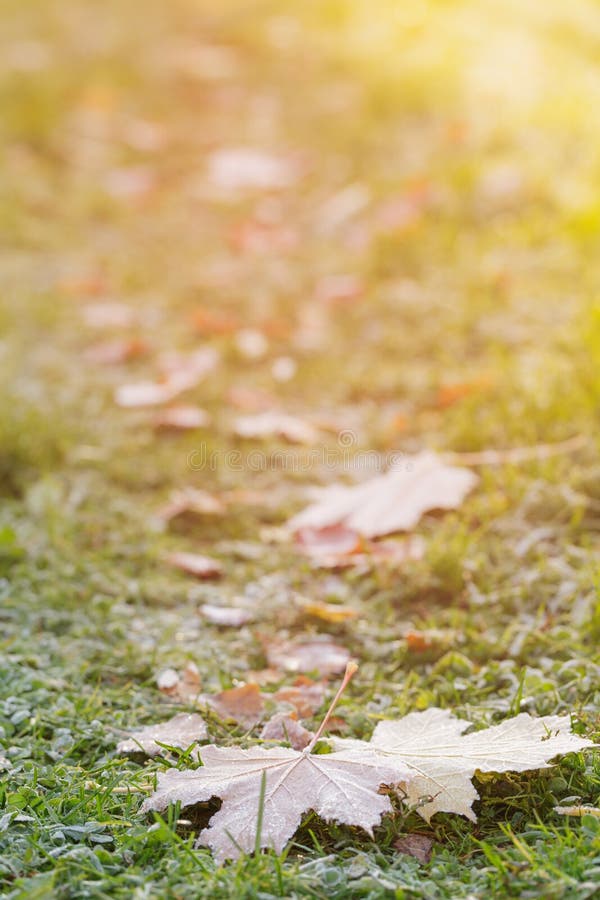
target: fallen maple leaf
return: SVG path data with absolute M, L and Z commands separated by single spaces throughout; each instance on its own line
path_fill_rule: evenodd
M 138 358 L 147 354 L 149 348 L 146 342 L 138 338 L 126 338 L 121 339 L 116 339 L 95 344 L 87 348 L 84 353 L 85 359 L 92 363 L 100 365 L 117 365 Z
M 293 750 L 303 750 L 310 742 L 315 735 L 299 723 L 295 714 L 277 713 L 263 726 L 260 736 L 263 741 L 289 742 Z
M 198 578 L 203 579 L 219 577 L 223 574 L 223 569 L 220 563 L 216 560 L 209 557 L 197 554 L 184 552 L 174 552 L 165 557 L 165 561 L 171 565 L 181 570 Z
M 206 739 L 208 733 L 206 724 L 200 715 L 196 714 L 180 713 L 163 723 L 146 726 L 131 732 L 128 738 L 118 742 L 117 751 L 124 754 L 142 752 L 149 756 L 157 755 L 165 752 L 158 742 L 183 749 L 187 749 L 192 743 Z
M 456 717 L 448 710 L 431 708 L 421 712 L 413 712 L 398 721 L 385 720 L 377 725 L 370 742 L 332 738 L 331 742 L 335 749 L 356 749 L 360 747 L 374 749 L 385 758 L 395 757 L 410 768 L 412 776 L 406 787 L 406 801 L 428 822 L 437 811 L 461 814 L 476 822 L 472 804 L 479 796 L 471 780 L 476 772 L 518 772 L 547 767 L 547 762 L 558 755 L 593 746 L 591 741 L 573 734 L 568 716 L 551 716 L 535 718 L 525 713 L 483 730 L 464 735 L 471 723 Z
M 428 863 L 431 859 L 433 844 L 433 840 L 429 837 L 425 835 L 417 833 L 410 833 L 396 840 L 393 845 L 399 852 L 416 858 L 420 863 L 424 864 Z
M 346 669 L 345 677 L 318 731 L 304 750 L 251 748 L 222 748 L 210 745 L 202 751 L 202 767 L 194 771 L 177 771 L 172 769 L 158 776 L 157 791 L 142 804 L 142 812 L 164 810 L 170 803 L 179 802 L 186 806 L 220 796 L 223 805 L 212 818 L 209 827 L 200 833 L 198 844 L 210 846 L 219 862 L 265 847 L 280 852 L 299 826 L 305 812 L 312 809 L 326 820 L 361 827 L 370 834 L 384 813 L 393 811 L 389 797 L 379 792 L 380 785 L 402 783 L 409 775 L 407 767 L 393 758 L 385 759 L 369 747 L 313 756 L 311 752 L 322 733 L 341 694 L 357 667 L 351 663 Z
M 202 767 L 194 771 L 179 771 L 172 769 L 158 776 L 157 791 L 142 805 L 141 812 L 165 810 L 171 803 L 181 802 L 184 807 L 219 796 L 223 801 L 221 809 L 212 817 L 209 827 L 201 832 L 197 844 L 210 846 L 219 862 L 238 858 L 241 853 L 251 853 L 256 847 L 271 848 L 280 853 L 299 826 L 304 814 L 311 809 L 325 819 L 363 828 L 370 835 L 384 813 L 393 811 L 389 797 L 378 792 L 381 784 L 397 783 L 408 777 L 408 770 L 391 760 L 384 760 L 376 751 L 352 750 L 313 756 L 308 747 L 301 751 L 276 747 L 271 749 L 257 748 L 248 749 L 226 748 L 209 745 L 202 750 Z M 261 804 L 261 785 L 264 777 L 264 796 Z
M 171 494 L 169 502 L 156 514 L 158 519 L 166 523 L 179 516 L 188 513 L 201 516 L 208 515 L 224 515 L 227 507 L 222 498 L 203 490 L 192 488 L 186 488 L 179 491 L 175 491 Z
M 213 185 L 229 193 L 248 190 L 264 190 L 281 189 L 290 185 L 297 179 L 299 172 L 298 167 L 288 158 L 250 147 L 221 148 L 213 153 L 208 159 L 208 178 Z
M 234 423 L 234 432 L 237 436 L 245 438 L 259 438 L 280 437 L 292 443 L 305 444 L 313 444 L 317 442 L 319 434 L 313 426 L 301 419 L 295 416 L 273 411 L 237 417 Z
M 117 388 L 114 395 L 115 402 L 122 407 L 140 407 L 160 405 L 169 402 L 182 393 L 194 387 L 214 369 L 219 359 L 218 353 L 212 348 L 206 347 L 186 356 L 175 353 L 164 354 L 159 361 L 162 379 L 156 382 L 146 381 L 122 385 Z
M 201 699 L 220 716 L 225 719 L 232 719 L 248 728 L 253 727 L 261 719 L 264 709 L 265 701 L 258 685 L 254 683 L 248 683 L 221 692 L 211 696 L 206 696 Z
M 379 564 L 398 567 L 410 560 L 417 560 L 423 557 L 426 545 L 421 537 L 412 535 L 401 540 L 371 541 L 364 541 L 357 532 L 342 525 L 335 525 L 322 528 L 301 528 L 295 535 L 298 546 L 310 559 L 314 567 L 339 571 L 351 568 L 368 570 Z
M 197 406 L 189 404 L 181 404 L 166 408 L 156 415 L 153 420 L 153 426 L 159 430 L 170 430 L 174 431 L 185 430 L 193 430 L 207 427 L 211 421 L 209 414 L 203 409 Z
M 219 606 L 209 604 L 205 604 L 200 607 L 200 610 L 205 619 L 215 625 L 226 627 L 239 627 L 251 621 L 253 616 L 247 611 L 243 609 L 233 607 Z
M 325 684 L 321 682 L 316 682 L 304 675 L 299 675 L 291 686 L 284 686 L 273 694 L 274 699 L 281 703 L 287 703 L 294 707 L 300 718 L 306 718 L 314 714 L 323 703 L 325 695 Z
M 317 558 L 322 557 L 328 558 L 334 556 L 347 556 L 360 551 L 362 544 L 360 535 L 356 531 L 339 524 L 322 528 L 306 527 L 298 530 L 295 536 L 297 543 L 302 550 L 309 555 Z
M 333 624 L 339 624 L 356 618 L 360 615 L 357 610 L 351 607 L 337 604 L 311 600 L 306 598 L 299 597 L 296 602 L 305 614 Z
M 431 452 L 423 452 L 408 458 L 398 467 L 356 486 L 333 486 L 323 489 L 321 499 L 291 519 L 287 526 L 295 532 L 307 527 L 324 528 L 341 524 L 367 537 L 375 537 L 413 528 L 425 512 L 436 509 L 455 509 L 479 480 L 475 474 L 466 469 L 447 465 Z
M 350 659 L 350 653 L 346 648 L 336 643 L 325 635 L 291 641 L 282 641 L 270 644 L 266 650 L 267 659 L 270 666 L 291 672 L 306 672 L 317 671 L 324 675 L 342 672 Z
M 196 701 L 200 695 L 201 685 L 201 678 L 198 668 L 195 663 L 189 661 L 185 666 L 181 673 L 171 668 L 163 670 L 159 673 L 156 679 L 157 686 L 162 693 L 173 699 L 186 703 L 192 703 Z

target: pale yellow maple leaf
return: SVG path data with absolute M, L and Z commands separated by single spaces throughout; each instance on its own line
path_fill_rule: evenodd
M 448 465 L 433 453 L 423 452 L 414 456 L 407 456 L 386 473 L 354 486 L 335 485 L 322 490 L 316 502 L 292 518 L 288 525 L 294 532 L 304 528 L 327 528 L 340 523 L 366 537 L 374 537 L 412 529 L 425 512 L 436 509 L 455 509 L 479 480 L 469 469 Z
M 461 814 L 476 822 L 472 804 L 479 796 L 471 780 L 476 772 L 489 773 L 518 772 L 547 767 L 548 762 L 556 756 L 592 746 L 592 741 L 571 733 L 569 716 L 550 716 L 535 718 L 523 713 L 492 727 L 464 735 L 471 722 L 457 718 L 448 710 L 431 708 L 421 712 L 413 712 L 396 721 L 388 720 L 377 724 L 370 742 L 332 738 L 331 743 L 337 749 L 372 749 L 386 759 L 394 758 L 408 766 L 413 776 L 406 783 L 406 802 L 417 807 L 418 812 L 427 822 L 438 811 Z

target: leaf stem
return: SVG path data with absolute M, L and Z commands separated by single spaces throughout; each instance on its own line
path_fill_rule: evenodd
M 342 694 L 353 676 L 358 669 L 357 662 L 351 661 L 347 663 L 342 682 L 332 701 L 322 722 L 311 741 L 305 749 L 305 753 L 311 752 L 324 731 Z

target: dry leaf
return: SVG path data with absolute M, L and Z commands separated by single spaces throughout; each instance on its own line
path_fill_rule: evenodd
M 186 488 L 180 491 L 173 492 L 167 505 L 157 512 L 157 517 L 164 522 L 168 522 L 180 515 L 188 513 L 199 515 L 224 515 L 227 508 L 221 497 L 202 490 L 191 488 Z
M 535 718 L 525 713 L 484 730 L 464 735 L 471 723 L 457 718 L 448 710 L 432 708 L 422 712 L 413 712 L 398 721 L 383 721 L 378 724 L 369 743 L 333 738 L 332 743 L 335 748 L 372 748 L 387 758 L 394 757 L 406 764 L 412 771 L 412 777 L 406 788 L 408 804 L 416 805 L 417 812 L 428 822 L 437 811 L 461 814 L 476 822 L 472 804 L 479 796 L 471 780 L 476 772 L 519 772 L 546 767 L 547 762 L 558 755 L 592 746 L 592 742 L 571 733 L 569 716 L 551 716 Z
M 449 630 L 432 629 L 422 630 L 414 630 L 412 629 L 405 632 L 403 636 L 407 644 L 407 649 L 414 653 L 419 653 L 424 652 L 432 648 L 450 644 L 456 642 L 456 632 Z
M 225 719 L 232 719 L 250 729 L 261 719 L 264 709 L 265 701 L 258 685 L 254 683 L 248 683 L 237 687 L 225 690 L 213 696 L 207 696 L 202 699 L 220 716 Z
M 253 617 L 250 613 L 243 609 L 232 607 L 216 606 L 209 604 L 205 604 L 200 607 L 201 614 L 211 623 L 219 626 L 228 627 L 239 627 L 251 621 Z
M 361 538 L 358 532 L 342 525 L 338 524 L 323 528 L 306 527 L 298 530 L 295 535 L 296 542 L 303 551 L 316 558 L 323 557 L 328 558 L 334 556 L 347 556 L 360 551 L 362 544 Z
M 160 672 L 157 676 L 156 680 L 159 690 L 164 693 L 171 695 L 175 693 L 180 680 L 178 673 L 173 669 L 169 668 Z
M 346 648 L 337 644 L 331 639 L 324 635 L 311 638 L 275 643 L 268 645 L 266 652 L 267 659 L 270 666 L 291 672 L 304 672 L 317 671 L 324 675 L 342 672 L 350 659 L 350 653 Z
M 256 844 L 280 853 L 299 826 L 304 815 L 310 808 L 327 821 L 334 820 L 344 824 L 361 827 L 370 834 L 382 815 L 392 810 L 389 796 L 378 792 L 381 785 L 403 782 L 409 771 L 392 759 L 386 760 L 372 749 L 352 750 L 313 756 L 306 748 L 303 752 L 282 748 L 221 748 L 211 745 L 202 749 L 202 767 L 192 771 L 177 771 L 173 769 L 159 775 L 157 790 L 142 806 L 142 811 L 164 811 L 171 803 L 180 802 L 186 807 L 219 796 L 223 801 L 220 810 L 212 817 L 209 827 L 201 832 L 198 844 L 210 846 L 219 862 L 253 851 Z M 262 831 L 256 836 L 263 780 Z
M 238 385 L 229 389 L 227 393 L 227 401 L 237 409 L 252 412 L 265 411 L 272 408 L 276 401 L 273 395 L 261 390 Z
M 224 148 L 213 153 L 208 159 L 208 179 L 215 186 L 228 193 L 250 190 L 265 190 L 280 189 L 290 186 L 298 177 L 298 168 L 288 158 L 249 147 L 239 147 L 237 148 Z
M 313 616 L 329 623 L 338 624 L 357 618 L 359 614 L 358 611 L 350 607 L 336 604 L 310 600 L 310 599 L 299 597 L 296 601 L 306 615 Z
M 128 738 L 119 742 L 117 746 L 117 751 L 124 754 L 142 752 L 149 756 L 161 754 L 166 752 L 157 742 L 171 746 L 187 749 L 192 743 L 206 739 L 208 733 L 206 724 L 200 715 L 196 714 L 180 713 L 165 722 L 159 724 L 146 726 L 130 733 Z
M 491 387 L 492 383 L 490 376 L 483 375 L 476 378 L 461 382 L 447 382 L 443 384 L 438 388 L 435 405 L 441 409 L 445 409 L 472 395 L 486 391 Z
M 149 348 L 146 342 L 138 338 L 124 338 L 99 343 L 87 348 L 84 354 L 85 359 L 93 364 L 106 365 L 116 365 L 136 359 L 147 354 Z
M 183 392 L 194 387 L 215 368 L 219 360 L 219 356 L 213 348 L 203 348 L 186 356 L 175 353 L 163 354 L 159 361 L 162 377 L 158 382 L 147 381 L 122 385 L 115 390 L 115 403 L 124 408 L 152 406 L 168 403 Z
M 179 387 L 167 381 L 159 382 L 144 381 L 122 385 L 116 388 L 114 395 L 114 399 L 117 405 L 123 408 L 136 408 L 160 405 L 171 401 L 180 391 Z
M 194 702 L 200 697 L 201 679 L 196 663 L 189 661 L 180 674 L 175 670 L 170 668 L 160 672 L 156 679 L 159 690 L 164 694 L 174 699 L 186 703 Z
M 414 857 L 422 864 L 430 862 L 432 854 L 433 840 L 429 837 L 425 835 L 416 833 L 411 833 L 395 841 L 393 845 L 399 852 Z
M 285 686 L 281 688 L 273 695 L 274 699 L 281 703 L 287 703 L 294 707 L 300 718 L 307 718 L 313 715 L 323 704 L 326 690 L 323 682 L 316 682 L 306 676 L 301 675 L 294 682 L 292 686 Z
M 220 355 L 214 347 L 202 347 L 187 355 L 172 351 L 162 353 L 158 361 L 159 368 L 164 377 L 173 384 L 180 384 L 180 390 L 194 387 L 209 374 L 213 372 L 220 360 Z
M 223 569 L 221 563 L 216 560 L 209 557 L 197 554 L 184 552 L 174 552 L 165 557 L 165 561 L 169 564 L 189 574 L 201 579 L 205 579 L 219 577 L 223 574 Z
M 317 430 L 310 424 L 297 417 L 275 411 L 237 417 L 234 423 L 234 432 L 237 436 L 245 438 L 261 438 L 280 437 L 292 443 L 305 444 L 313 444 L 317 442 L 319 435 Z
M 334 486 L 323 489 L 321 499 L 291 519 L 288 525 L 294 531 L 309 527 L 324 528 L 341 523 L 367 537 L 374 537 L 413 528 L 425 512 L 436 509 L 455 509 L 479 480 L 475 474 L 466 469 L 449 466 L 432 453 L 424 452 L 412 457 L 408 457 L 396 468 L 356 486 Z
M 297 720 L 296 716 L 284 713 L 276 713 L 264 726 L 260 735 L 261 739 L 265 741 L 288 742 L 294 750 L 303 750 L 310 742 L 314 736 L 314 733 L 303 727 Z
M 314 567 L 338 571 L 351 568 L 367 570 L 381 564 L 390 567 L 402 567 L 407 561 L 422 559 L 425 549 L 425 542 L 418 536 L 412 535 L 401 540 L 373 541 L 364 541 L 357 532 L 342 525 L 335 525 L 323 529 L 313 528 L 301 528 L 295 535 L 298 545 L 310 558 Z
M 182 430 L 192 430 L 209 427 L 211 420 L 210 415 L 203 409 L 195 405 L 187 405 L 182 404 L 166 408 L 156 415 L 153 420 L 153 425 L 156 429 L 177 431 Z

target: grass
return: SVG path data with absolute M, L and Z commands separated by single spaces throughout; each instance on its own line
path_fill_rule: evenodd
M 175 809 L 152 824 L 137 812 L 163 762 L 142 763 L 115 754 L 116 731 L 169 717 L 173 710 L 154 686 L 157 670 L 195 660 L 207 692 L 229 687 L 266 665 L 264 645 L 277 634 L 329 633 L 350 649 L 362 666 L 336 712 L 352 736 L 367 736 L 381 716 L 440 704 L 483 726 L 519 712 L 572 714 L 575 729 L 598 740 L 600 467 L 598 418 L 600 345 L 598 180 L 600 123 L 597 113 L 600 14 L 593 0 L 536 5 L 499 2 L 405 5 L 344 0 L 295 3 L 187 0 L 146 3 L 7 0 L 0 58 L 2 163 L 0 279 L 1 362 L 7 378 L 0 397 L 0 589 L 1 595 L 0 754 L 11 762 L 0 787 L 0 876 L 6 898 L 418 898 L 526 897 L 578 899 L 599 896 L 600 819 L 566 819 L 552 812 L 557 803 L 599 804 L 600 764 L 593 754 L 572 755 L 547 771 L 480 779 L 479 823 L 439 814 L 427 828 L 416 813 L 400 809 L 369 837 L 308 816 L 282 858 L 268 853 L 219 868 Z M 426 517 L 418 529 L 427 541 L 426 557 L 401 571 L 323 576 L 264 534 L 300 506 L 303 486 L 339 478 L 323 464 L 304 473 L 232 465 L 194 471 L 188 460 L 203 440 L 222 462 L 227 452 L 264 450 L 230 437 L 228 392 L 235 387 L 270 391 L 289 412 L 335 414 L 358 435 L 355 450 L 395 451 L 500 449 L 586 436 L 581 449 L 543 461 L 480 468 L 481 484 L 457 513 Z M 155 353 L 197 345 L 189 317 L 202 307 L 272 334 L 265 360 L 245 360 L 229 336 L 208 337 L 224 356 L 218 371 L 188 396 L 212 413 L 214 427 L 193 436 L 156 435 L 145 412 L 117 410 L 111 392 L 124 381 L 153 377 Z M 302 184 L 269 197 L 215 197 L 204 180 L 206 155 L 217 148 L 243 144 L 298 154 Z M 152 344 L 151 357 L 115 367 L 92 366 L 83 355 L 99 334 L 82 324 L 81 308 L 108 297 L 124 303 L 137 317 L 133 333 Z M 224 520 L 183 522 L 177 530 L 158 531 L 152 518 L 173 489 L 187 484 L 218 491 L 251 486 L 278 499 L 273 508 L 236 508 Z M 248 592 L 261 613 L 257 625 L 231 632 L 201 623 L 197 605 Z M 208 551 L 223 560 L 227 576 L 215 587 L 167 571 L 160 557 L 172 549 Z M 296 238 L 258 252 L 233 250 L 236 229 L 256 215 Z M 354 605 L 358 620 L 326 626 L 293 607 L 292 593 Z M 326 307 L 312 298 L 324 275 L 352 275 L 363 286 L 360 300 Z M 425 866 L 393 849 L 397 836 L 417 830 L 434 838 L 434 858 Z M 210 736 L 219 743 L 246 744 L 254 735 L 213 717 Z M 391 229 L 376 223 L 390 197 L 404 202 L 407 218 Z M 295 357 L 298 373 L 287 383 L 274 383 L 270 364 L 283 354 Z M 413 650 L 404 636 L 409 629 L 439 632 L 429 649 Z M 148 192 L 119 194 L 114 183 L 131 188 L 140 169 L 151 178 Z

